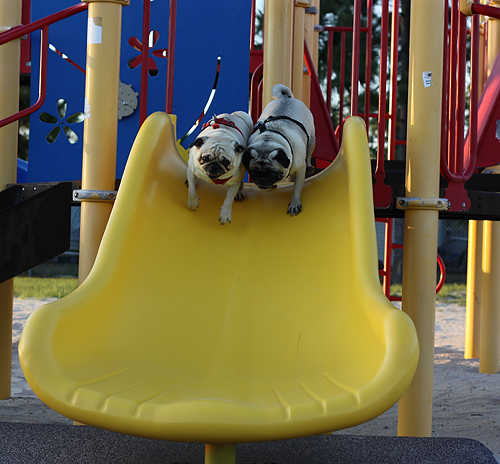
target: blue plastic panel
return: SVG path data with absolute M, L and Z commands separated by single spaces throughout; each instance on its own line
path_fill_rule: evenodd
M 216 4 L 205 0 L 179 1 L 177 3 L 177 16 L 173 111 L 178 117 L 178 138 L 183 137 L 201 115 L 211 93 L 217 69 L 217 59 L 221 57 L 220 71 L 217 88 L 211 105 L 201 123 L 207 121 L 214 114 L 248 109 L 249 69 L 249 49 L 251 0 L 221 0 Z M 81 180 L 83 122 L 70 124 L 67 117 L 84 110 L 85 74 L 51 50 L 48 57 L 47 97 L 42 108 L 30 117 L 30 147 L 28 177 L 29 182 Z M 156 56 L 152 53 L 168 48 L 169 1 L 156 0 L 151 2 L 151 31 L 157 31 L 149 54 L 158 69 L 157 74 L 148 78 L 148 114 L 165 110 L 167 65 L 168 57 Z M 130 68 L 127 63 L 141 53 L 128 43 L 133 36 L 142 42 L 143 1 L 132 0 L 131 5 L 123 8 L 120 79 L 123 83 L 132 85 L 133 91 L 140 92 L 141 65 Z M 87 15 L 85 12 L 50 27 L 49 43 L 85 70 Z M 139 128 L 139 106 L 133 114 L 118 121 L 117 178 L 121 178 L 129 152 Z M 52 0 L 45 2 L 32 2 L 32 21 L 46 16 L 75 4 L 74 0 Z M 32 38 L 32 104 L 38 98 L 40 33 L 33 33 Z M 57 126 L 71 128 L 79 139 L 72 144 L 62 129 L 54 143 L 47 142 L 47 134 Z M 57 102 L 61 98 L 67 102 L 66 115 L 59 115 Z M 55 123 L 39 121 L 41 113 L 47 113 L 57 119 Z M 199 126 L 183 144 L 186 148 L 201 130 Z

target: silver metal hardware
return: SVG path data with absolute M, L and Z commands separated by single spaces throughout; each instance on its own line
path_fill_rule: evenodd
M 73 201 L 78 202 L 114 202 L 117 195 L 117 191 L 97 190 L 73 190 Z
M 448 199 L 442 198 L 434 198 L 412 197 L 398 197 L 396 201 L 396 205 L 397 209 L 405 210 L 410 209 L 433 210 L 448 210 L 451 204 Z

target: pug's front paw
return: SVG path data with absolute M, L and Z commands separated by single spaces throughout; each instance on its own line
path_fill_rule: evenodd
M 241 191 L 237 193 L 234 199 L 236 202 L 240 202 L 244 201 L 245 197 L 243 191 Z
M 228 223 L 231 223 L 231 211 L 224 210 L 221 208 L 219 219 L 221 225 L 224 225 Z
M 299 201 L 299 203 L 292 203 L 294 202 L 290 203 L 287 213 L 288 214 L 291 216 L 298 215 L 302 210 L 302 205 Z
M 197 197 L 193 197 L 195 198 L 188 198 L 188 200 L 187 205 L 190 210 L 195 211 L 198 209 L 199 205 L 199 198 Z

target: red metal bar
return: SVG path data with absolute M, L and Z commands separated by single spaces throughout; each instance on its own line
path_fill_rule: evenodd
M 343 136 L 344 114 L 344 103 L 345 81 L 345 69 L 346 47 L 346 41 L 345 30 L 341 34 L 341 59 L 340 80 L 340 84 L 339 95 L 340 99 L 339 104 L 339 135 L 338 139 L 341 144 Z
M 252 118 L 254 124 L 256 124 L 259 117 L 261 113 L 260 109 L 261 107 L 261 99 L 259 91 L 259 85 L 263 72 L 263 63 L 260 64 L 253 73 L 251 78 L 250 93 L 250 102 L 251 106 L 250 111 L 250 115 Z
M 353 27 L 349 26 L 324 26 L 323 25 L 324 31 L 343 32 L 351 32 L 353 31 Z M 360 32 L 368 32 L 368 27 L 363 26 L 359 28 Z
M 177 0 L 170 0 L 169 19 L 169 27 L 168 50 L 167 75 L 166 94 L 166 110 L 167 114 L 172 114 L 173 102 L 174 75 L 175 63 L 175 52 L 176 28 Z
M 41 47 L 40 68 L 39 91 L 39 97 L 36 103 L 28 108 L 19 112 L 0 121 L 0 128 L 12 123 L 37 111 L 44 103 L 46 95 L 46 78 L 47 66 L 48 44 L 48 25 L 43 25 L 41 33 Z
M 68 8 L 26 25 L 17 26 L 0 34 L 0 46 L 12 40 L 20 38 L 25 35 L 28 34 L 59 21 L 67 18 L 88 9 L 88 5 L 85 3 L 81 3 Z
M 457 92 L 456 121 L 455 142 L 455 151 L 451 154 L 451 158 L 455 160 L 449 170 L 463 180 L 464 162 L 464 146 L 465 102 L 466 57 L 467 49 L 467 17 L 459 13 L 458 47 L 457 66 L 458 73 Z
M 470 98 L 469 121 L 469 149 L 468 153 L 464 153 L 467 163 L 463 178 L 467 179 L 471 176 L 475 168 L 477 157 L 477 145 L 478 123 L 478 107 L 479 89 L 478 85 L 479 77 L 479 43 L 480 27 L 479 16 L 475 15 L 472 19 L 471 30 L 471 77 Z
M 21 57 L 20 70 L 21 74 L 31 74 L 31 50 L 30 37 L 31 36 L 27 35 L 25 40 L 22 40 L 21 45 Z M 28 24 L 31 19 L 31 4 L 30 0 L 22 0 L 22 13 L 21 24 Z
M 67 18 L 83 11 L 87 10 L 88 6 L 86 3 L 81 3 L 26 25 L 18 26 L 0 34 L 0 46 L 12 40 L 18 39 L 37 30 L 41 29 L 41 45 L 39 91 L 39 97 L 36 103 L 30 107 L 0 121 L 0 128 L 31 114 L 38 110 L 43 104 L 45 100 L 46 90 L 47 55 L 48 51 L 48 30 L 50 25 L 63 19 Z
M 255 26 L 256 18 L 256 0 L 252 0 L 251 13 L 251 26 L 250 45 L 250 49 L 251 51 L 255 50 L 255 40 L 256 24 Z
M 442 85 L 442 107 L 441 118 L 442 122 L 441 127 L 441 148 L 440 167 L 443 173 L 447 166 L 448 146 L 448 124 L 449 106 L 448 101 L 449 97 L 450 67 L 449 59 L 450 53 L 450 42 L 451 40 L 449 30 L 449 6 L 447 1 L 445 2 L 444 27 L 443 70 Z
M 140 94 L 140 125 L 141 127 L 147 116 L 147 105 L 149 61 L 149 45 L 150 23 L 150 15 L 151 7 L 150 0 L 144 0 L 143 11 L 142 47 L 141 81 Z
M 473 14 L 480 14 L 486 16 L 492 17 L 498 19 L 500 19 L 500 8 L 493 7 L 476 3 L 475 3 L 471 5 L 471 10 Z
M 444 178 L 449 182 L 463 186 L 465 182 L 472 174 L 475 168 L 477 145 L 477 116 L 478 96 L 477 83 L 478 79 L 479 33 L 479 22 L 477 16 L 472 19 L 471 42 L 471 83 L 469 133 L 469 153 L 464 153 L 465 142 L 464 138 L 465 92 L 466 57 L 466 46 L 467 34 L 466 17 L 460 13 L 460 20 L 458 43 L 458 49 L 455 66 L 450 62 L 451 70 L 457 69 L 457 84 L 450 73 L 450 93 L 453 88 L 457 89 L 454 98 L 451 94 L 449 106 L 450 114 L 448 120 L 449 150 L 446 156 L 441 155 L 441 172 Z M 458 17 L 458 4 L 454 3 L 453 7 Z M 450 36 L 450 43 L 453 47 L 453 32 Z M 452 11 L 452 19 L 454 15 Z
M 316 89 L 318 95 L 321 95 L 321 89 L 319 81 L 306 41 L 304 41 L 304 58 L 305 62 L 312 84 Z M 322 103 L 321 108 L 325 120 L 329 122 L 328 127 L 329 132 L 334 145 L 335 154 L 339 153 L 339 145 L 332 125 L 329 111 L 323 99 L 321 99 Z
M 328 33 L 328 49 L 327 72 L 327 86 L 326 103 L 329 113 L 331 113 L 331 95 L 332 89 L 333 55 L 333 50 L 334 34 L 331 29 Z
M 445 282 L 446 276 L 446 270 L 444 262 L 440 255 L 438 253 L 437 258 L 438 264 L 440 271 L 440 279 L 437 285 L 436 289 L 436 293 L 440 293 L 439 292 L 442 288 Z
M 447 166 L 450 171 L 455 171 L 455 159 L 454 154 L 456 150 L 455 141 L 456 143 L 456 121 L 457 87 L 457 53 L 458 53 L 456 45 L 458 42 L 458 28 L 459 18 L 458 3 L 454 0 L 452 2 L 451 19 L 451 28 L 449 44 L 450 44 L 450 80 L 449 84 L 450 88 L 449 95 L 449 109 L 448 132 L 449 136 L 448 141 Z
M 367 132 L 368 134 L 369 129 L 370 107 L 370 102 L 371 90 L 370 86 L 371 82 L 372 49 L 373 21 L 373 0 L 367 0 L 367 23 L 366 46 L 365 80 L 365 105 L 364 118 Z
M 360 46 L 361 13 L 361 0 L 355 0 L 354 3 L 353 31 L 352 50 L 352 60 L 351 83 L 351 116 L 356 116 L 358 113 L 358 94 L 359 72 Z
M 399 53 L 399 10 L 400 0 L 393 0 L 392 16 L 391 39 L 391 101 L 390 116 L 392 120 L 391 123 L 390 139 L 391 141 L 390 146 L 389 159 L 394 161 L 395 157 L 396 138 L 397 106 L 398 73 Z
M 378 122 L 377 167 L 375 177 L 384 179 L 385 175 L 384 165 L 385 153 L 384 147 L 385 143 L 386 117 L 387 83 L 387 69 L 388 47 L 388 34 L 389 12 L 389 0 L 382 0 L 381 30 L 380 57 L 379 88 Z

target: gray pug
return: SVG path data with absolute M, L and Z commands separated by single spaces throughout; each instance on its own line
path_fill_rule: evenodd
M 311 157 L 315 144 L 315 131 L 313 115 L 303 102 L 294 98 L 289 88 L 278 83 L 271 89 L 274 100 L 267 105 L 254 128 L 249 140 L 249 145 L 243 155 L 243 163 L 252 180 L 260 189 L 269 190 L 275 188 L 278 182 L 290 176 L 294 176 L 294 186 L 292 198 L 287 213 L 293 216 L 302 212 L 301 193 L 307 171 L 313 171 L 311 164 Z
M 240 201 L 244 200 L 243 189 L 243 179 L 245 171 L 241 163 L 242 155 L 247 143 L 253 124 L 252 120 L 248 114 L 240 110 L 231 114 L 225 113 L 214 117 L 202 127 L 201 135 L 189 146 L 189 154 L 187 180 L 188 188 L 188 208 L 194 211 L 199 207 L 199 199 L 196 192 L 196 182 L 198 177 L 210 183 L 220 184 L 228 186 L 227 194 L 220 211 L 219 221 L 223 225 L 231 222 L 231 213 L 233 200 Z

